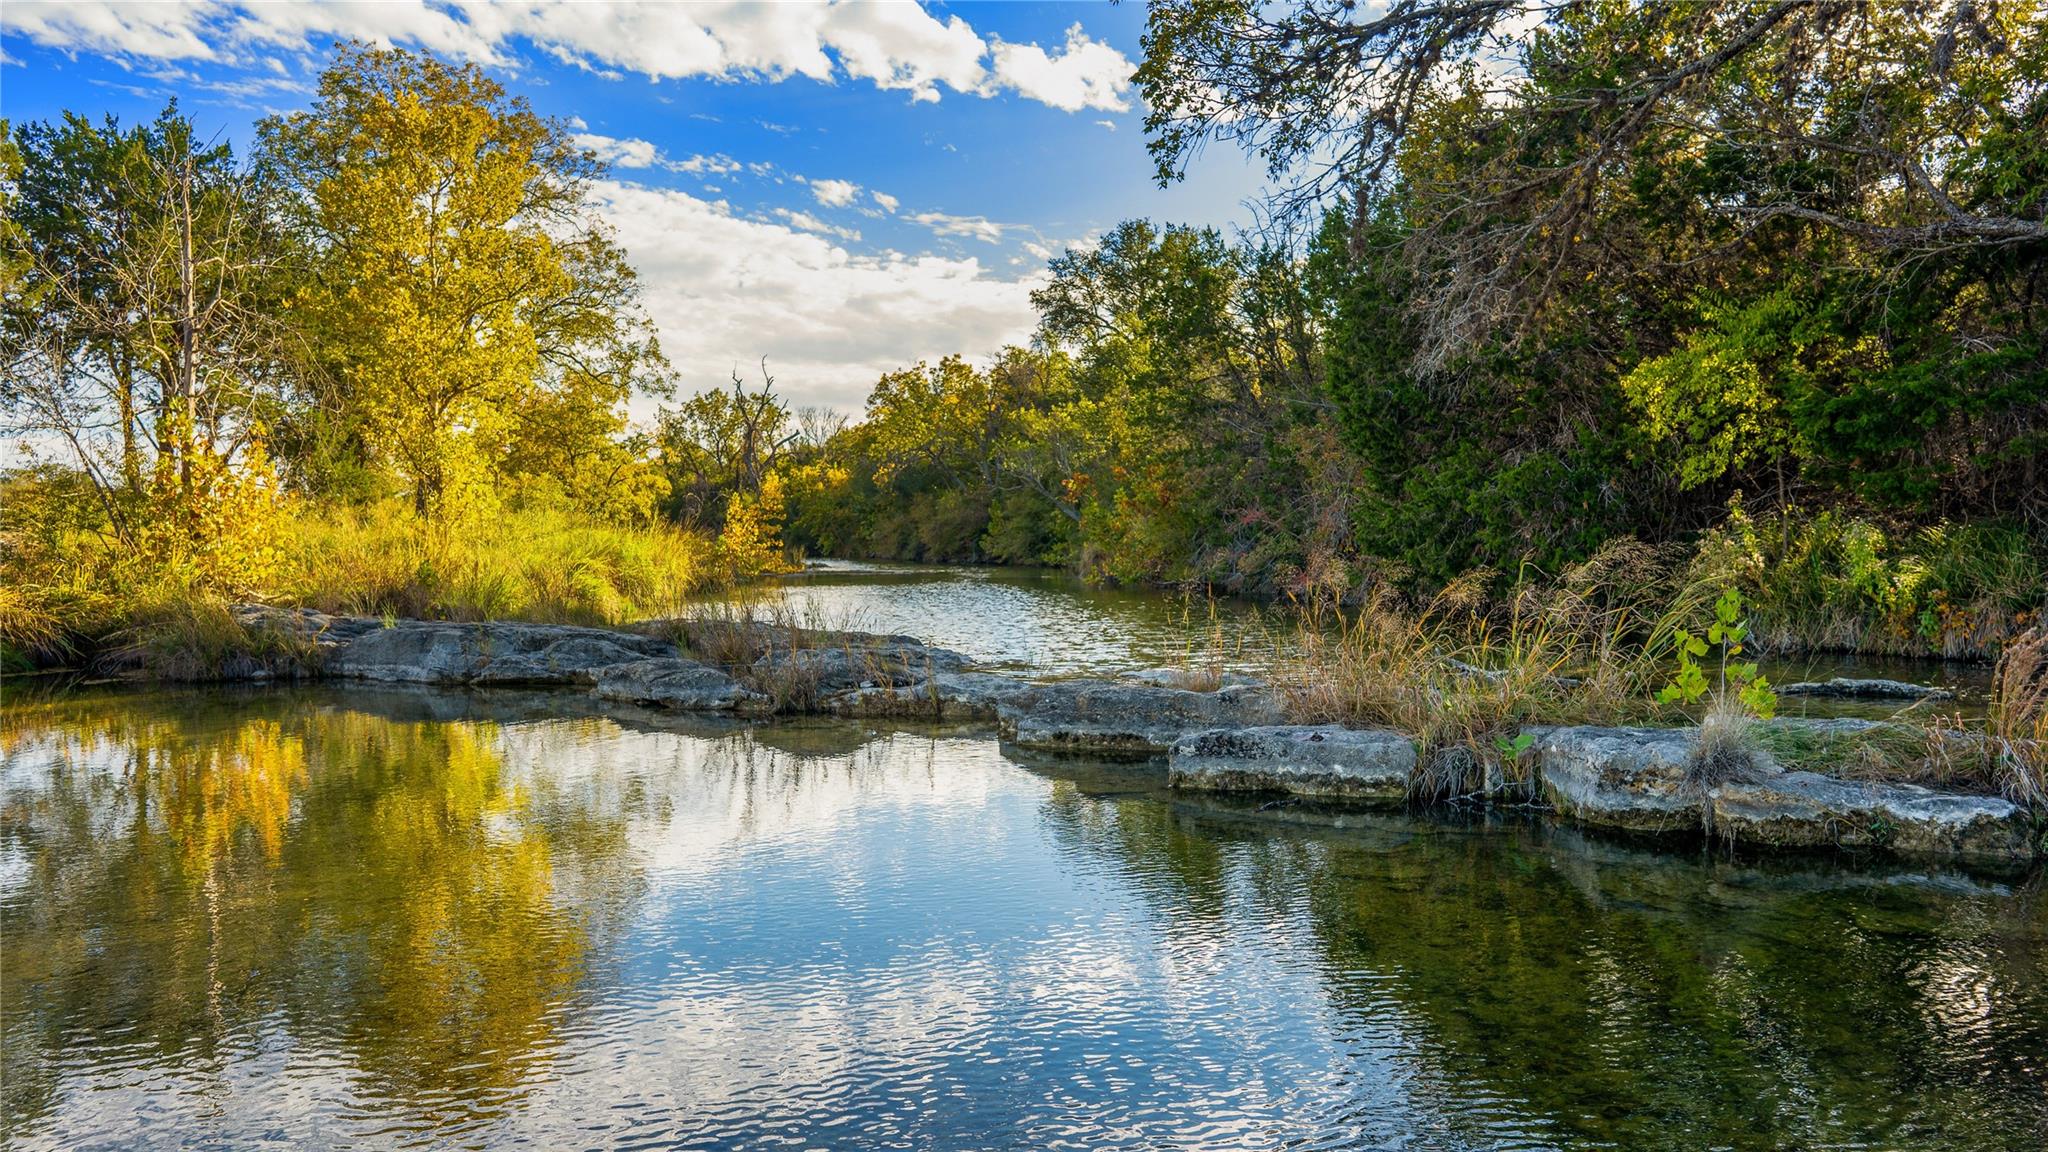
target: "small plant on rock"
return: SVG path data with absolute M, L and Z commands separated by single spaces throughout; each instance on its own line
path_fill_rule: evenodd
M 1525 779 L 1522 768 L 1522 759 L 1534 743 L 1535 738 L 1533 734 L 1522 732 L 1512 738 L 1501 736 L 1495 738 L 1495 746 L 1500 755 L 1503 766 L 1517 780 Z
M 1730 587 L 1715 601 L 1713 621 L 1701 636 L 1679 627 L 1673 634 L 1679 665 L 1672 679 L 1657 695 L 1659 702 L 1689 707 L 1705 703 L 1688 769 L 1688 781 L 1704 789 L 1756 770 L 1761 754 L 1753 725 L 1774 716 L 1778 697 L 1754 662 L 1740 660 L 1749 631 L 1739 592 Z M 1700 660 L 1718 648 L 1718 679 L 1710 682 Z
M 1742 654 L 1749 630 L 1742 616 L 1742 601 L 1738 591 L 1730 587 L 1714 604 L 1715 621 L 1707 627 L 1704 638 L 1680 627 L 1673 631 L 1679 666 L 1672 680 L 1657 695 L 1662 703 L 1690 706 L 1711 695 L 1710 712 L 1731 695 L 1741 710 L 1757 719 L 1769 719 L 1774 715 L 1778 697 L 1766 677 L 1760 674 L 1756 662 L 1731 662 Z M 1710 683 L 1699 661 L 1710 652 L 1710 646 L 1719 648 L 1719 683 Z

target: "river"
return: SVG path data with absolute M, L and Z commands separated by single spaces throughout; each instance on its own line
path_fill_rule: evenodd
M 786 619 L 810 626 L 907 635 L 960 651 L 994 668 L 1044 676 L 1109 675 L 1156 667 L 1212 667 L 1257 673 L 1298 634 L 1296 619 L 1278 606 L 1143 590 L 1094 588 L 1061 573 L 1035 569 L 871 563 L 827 560 L 785 580 L 709 598 L 700 607 Z M 1947 688 L 1955 699 L 1938 704 L 1941 711 L 1981 717 L 1990 691 L 1991 669 L 1981 664 L 1835 654 L 1803 654 L 1763 658 L 1760 668 L 1777 685 L 1839 677 L 1883 678 Z M 1883 719 L 1906 707 L 1900 702 L 1786 696 L 1780 708 L 1787 715 L 1846 715 Z M 1920 704 L 1920 714 L 1937 705 Z
M 10 684 L 0 712 L 0 1144 L 17 1149 L 324 1148 L 1742 1148 L 2037 1149 L 2048 1143 L 2048 907 L 2043 880 L 1835 858 L 1764 858 L 1623 844 L 1533 822 L 1276 808 L 1169 794 L 1152 771 L 1022 756 L 983 731 L 805 720 L 743 726 L 604 707 L 575 694 L 320 688 L 28 691 Z M 1033 616 L 1030 576 L 989 578 L 985 595 L 1010 608 L 973 626 L 933 616 L 914 575 L 864 581 L 845 573 L 793 592 L 870 605 L 866 625 L 918 633 L 994 660 L 1060 653 L 1070 671 L 1162 662 L 1185 637 L 1169 604 L 1096 632 Z

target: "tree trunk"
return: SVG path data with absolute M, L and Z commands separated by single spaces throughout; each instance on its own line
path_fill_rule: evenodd
M 178 361 L 174 372 L 176 399 L 173 416 L 177 423 L 173 449 L 176 453 L 181 488 L 189 498 L 191 482 L 189 457 L 196 431 L 196 342 L 197 304 L 192 242 L 193 222 L 190 196 L 192 176 L 191 158 L 187 153 L 179 174 L 179 263 L 180 315 L 176 325 Z

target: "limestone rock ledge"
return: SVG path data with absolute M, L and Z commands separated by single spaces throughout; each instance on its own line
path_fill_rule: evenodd
M 1392 732 L 1347 729 L 1336 725 L 1306 726 L 1283 725 L 1206 731 L 1182 739 L 1172 748 L 1168 769 L 1170 786 L 1205 791 L 1284 791 L 1293 795 L 1392 805 L 1404 802 L 1417 764 L 1417 749 L 1410 739 Z
M 322 671 L 329 676 L 380 681 L 459 685 L 588 685 L 594 683 L 599 668 L 654 657 L 675 657 L 675 646 L 659 639 L 605 629 L 535 624 L 402 621 L 387 627 L 372 627 L 335 646 Z
M 1215 691 L 1192 691 L 1149 673 L 1133 679 L 1030 682 L 974 669 L 964 656 L 905 637 L 847 634 L 793 648 L 786 638 L 750 648 L 753 664 L 724 667 L 689 659 L 666 636 L 612 629 L 494 622 L 387 621 L 253 606 L 235 610 L 243 624 L 291 634 L 319 655 L 314 669 L 331 678 L 453 686 L 578 687 L 601 700 L 687 712 L 757 715 L 793 709 L 849 716 L 996 721 L 1003 735 L 1021 748 L 1102 758 L 1166 758 L 1169 784 L 1189 790 L 1283 793 L 1350 803 L 1393 804 L 1405 801 L 1419 769 L 1417 748 L 1405 734 L 1285 724 L 1279 694 L 1258 683 L 1229 683 Z M 1492 801 L 1546 800 L 1562 817 L 1590 827 L 1640 833 L 1708 832 L 1735 843 L 1762 847 L 1880 849 L 1907 856 L 2009 866 L 2035 859 L 2045 847 L 2035 813 L 2002 798 L 1782 770 L 1766 756 L 1743 778 L 1705 786 L 1687 779 L 1694 729 L 1530 727 L 1533 741 L 1509 774 L 1490 770 L 1480 794 Z M 1809 742 L 1884 736 L 1881 721 L 1774 721 L 1800 727 Z
M 593 693 L 597 698 L 675 710 L 765 714 L 773 709 L 772 698 L 744 687 L 736 678 L 710 666 L 674 657 L 659 657 L 609 665 L 596 671 Z
M 1779 696 L 1801 696 L 1822 698 L 1863 699 L 1948 700 L 1956 694 L 1950 689 L 1886 679 L 1864 679 L 1837 677 L 1825 681 L 1792 683 L 1780 686 L 1775 690 Z
M 1702 827 L 1700 797 L 1686 786 L 1686 767 L 1692 744 L 1692 731 L 1687 729 L 1572 727 L 1528 730 L 1537 737 L 1529 751 L 1534 757 L 1540 793 L 1560 812 L 1588 824 L 1637 832 L 1665 832 Z
M 1265 688 L 1245 686 L 1202 692 L 1117 681 L 1074 680 L 1029 684 L 998 701 L 996 712 L 1004 735 L 1018 745 L 1036 750 L 1081 752 L 1101 756 L 1159 756 L 1168 753 L 1182 737 L 1204 730 L 1280 724 L 1283 720 L 1279 698 Z
M 1842 780 L 1802 770 L 1719 784 L 1705 798 L 1712 831 L 1742 843 L 1778 847 L 1881 848 L 1904 855 L 1995 863 L 2025 860 L 2032 855 L 2032 832 L 2026 811 L 2004 798 L 1943 793 L 1914 785 Z
M 1534 745 L 1540 789 L 1559 812 L 1589 826 L 1636 832 L 1702 830 L 1734 843 L 1761 847 L 1883 849 L 1909 856 L 1952 859 L 1984 864 L 2015 864 L 2033 858 L 2039 842 L 2028 810 L 2001 797 L 1943 793 L 1912 784 L 1847 780 L 1805 771 L 1785 771 L 1767 760 L 1747 776 L 1702 787 L 1687 782 L 1686 765 L 1693 737 L 1692 729 L 1615 729 L 1580 727 L 1541 730 Z

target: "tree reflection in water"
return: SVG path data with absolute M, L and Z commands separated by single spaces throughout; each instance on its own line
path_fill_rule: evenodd
M 618 904 L 597 889 L 631 880 L 615 864 L 624 841 L 622 814 L 582 812 L 577 821 L 537 821 L 535 787 L 508 774 L 494 723 L 401 722 L 279 694 L 214 699 L 51 700 L 8 707 L 0 733 L 11 766 L 3 817 L 8 854 L 19 864 L 6 893 L 7 1116 L 19 1126 L 50 1106 L 67 1048 L 128 1050 L 138 1059 L 176 1057 L 194 1072 L 216 1072 L 268 1044 L 277 1029 L 348 1064 L 361 1095 L 398 1106 L 409 1122 L 437 1125 L 498 1115 L 553 1044 L 557 1026 L 584 973 L 597 909 Z
M 928 732 L 819 721 L 747 727 L 606 711 L 576 696 L 350 690 L 16 696 L 0 712 L 0 923 L 6 1144 L 24 1147 L 747 1144 L 809 1139 L 840 1145 L 1046 1147 L 1116 1133 L 1139 1145 L 1771 1147 L 2040 1148 L 2048 1127 L 2048 937 L 2040 882 L 1808 859 L 1763 864 L 1587 840 L 1567 830 L 1220 802 L 1164 793 L 1154 771 L 1022 758 L 979 732 Z

